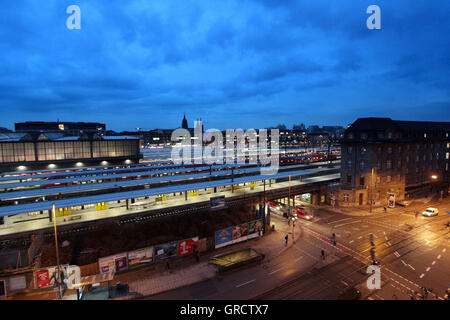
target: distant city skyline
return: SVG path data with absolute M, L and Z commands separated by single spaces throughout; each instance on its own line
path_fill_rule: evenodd
M 2 4 L 2 18 L 0 22 L 0 106 L 1 113 L 0 126 L 13 129 L 15 122 L 32 121 L 92 121 L 106 123 L 108 129 L 116 131 L 179 127 L 184 112 L 191 127 L 195 119 L 202 118 L 206 128 L 261 128 L 284 124 L 290 129 L 294 124 L 346 126 L 361 117 L 387 117 L 398 120 L 450 121 L 450 70 L 449 21 L 450 2 L 422 2 L 377 0 L 376 4 L 381 8 L 381 30 L 369 30 L 366 26 L 366 9 L 373 1 L 341 1 L 334 3 L 320 0 L 312 2 L 280 1 L 231 1 L 226 3 L 206 1 L 185 2 L 175 1 L 130 1 L 111 4 L 107 2 L 76 1 L 81 11 L 81 30 L 69 30 L 66 25 L 68 1 L 9 1 Z

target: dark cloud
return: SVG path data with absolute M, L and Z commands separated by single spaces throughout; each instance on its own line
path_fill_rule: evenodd
M 3 2 L 0 25 L 0 110 L 3 115 L 0 126 L 11 127 L 15 121 L 61 119 L 78 121 L 105 121 L 110 128 L 121 130 L 142 127 L 177 127 L 184 111 L 190 120 L 202 117 L 211 127 L 266 126 L 304 122 L 346 124 L 363 115 L 437 119 L 448 117 L 448 99 L 450 92 L 449 2 L 432 3 L 377 0 L 382 12 L 382 30 L 371 31 L 366 28 L 366 8 L 373 2 L 366 0 L 333 2 L 322 0 L 311 1 L 257 0 L 216 2 L 204 1 L 153 1 L 133 0 L 117 3 L 102 1 L 70 0 L 26 1 Z M 67 17 L 66 8 L 72 4 L 80 5 L 82 13 L 82 30 L 68 30 L 65 26 Z

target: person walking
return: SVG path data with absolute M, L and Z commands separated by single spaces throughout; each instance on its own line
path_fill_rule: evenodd
M 285 246 L 287 246 L 288 242 L 288 235 L 286 235 L 285 238 Z
M 322 260 L 325 260 L 325 252 L 326 251 L 322 250 L 321 251 Z

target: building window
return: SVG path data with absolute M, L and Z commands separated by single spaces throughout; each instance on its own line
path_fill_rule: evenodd
M 350 145 L 347 149 L 348 153 L 351 154 L 352 152 L 352 148 Z
M 364 176 L 360 176 L 360 186 L 364 186 L 365 184 L 365 180 Z
M 361 150 L 361 154 L 365 154 L 367 150 L 365 147 L 362 147 Z
M 392 147 L 388 147 L 388 154 L 392 154 L 393 150 L 393 148 Z
M 360 161 L 360 170 L 364 170 L 365 166 L 365 162 L 364 161 Z
M 388 183 L 392 181 L 392 180 L 391 176 L 387 176 L 386 178 L 386 182 L 388 182 Z
M 352 183 L 352 176 L 351 175 L 347 175 L 347 183 L 350 184 Z
M 447 148 L 450 148 L 450 143 L 447 143 Z
M 398 182 L 399 181 L 401 180 L 401 175 L 399 174 L 398 173 L 396 178 Z
M 352 167 L 352 162 L 350 159 L 348 162 L 348 169 L 351 169 Z
M 344 194 L 343 198 L 344 196 L 344 202 L 349 202 L 349 194 Z
M 450 153 L 448 151 L 446 154 L 446 158 L 448 161 Z
M 392 167 L 392 161 L 391 160 L 387 160 L 386 163 L 386 169 L 391 169 Z
M 387 139 L 392 139 L 393 135 L 392 132 L 388 132 L 387 137 L 389 138 Z
M 398 160 L 397 163 L 397 168 L 400 169 L 402 165 L 402 164 L 401 160 Z
M 354 134 L 352 133 L 348 133 L 347 135 L 348 139 L 353 139 L 354 138 Z
M 361 133 L 360 137 L 362 137 L 360 138 L 364 140 L 367 139 L 368 136 L 367 133 L 363 132 L 364 133 Z
M 407 155 L 406 158 L 406 162 L 409 162 L 409 155 Z
M 377 169 L 380 170 L 381 170 L 381 161 L 378 161 L 377 164 Z
M 416 155 L 416 162 L 420 161 L 419 160 L 419 155 Z
M 378 175 L 376 178 L 376 184 L 380 184 L 381 183 L 381 179 Z

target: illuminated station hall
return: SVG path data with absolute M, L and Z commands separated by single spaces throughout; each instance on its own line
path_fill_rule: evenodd
M 165 156 L 156 156 L 157 160 L 148 155 L 142 159 L 148 150 L 139 148 L 139 138 L 124 136 L 105 136 L 95 133 L 84 133 L 78 136 L 66 136 L 60 133 L 49 132 L 4 134 L 0 139 L 0 159 L 2 167 L 0 174 L 0 236 L 29 232 L 52 227 L 54 216 L 58 225 L 73 224 L 89 221 L 130 217 L 130 219 L 145 219 L 155 215 L 176 214 L 186 209 L 193 210 L 209 205 L 211 197 L 223 196 L 229 201 L 240 199 L 257 199 L 262 205 L 264 200 L 281 199 L 288 196 L 288 190 L 293 194 L 311 193 L 311 203 L 324 201 L 324 189 L 328 184 L 339 181 L 339 156 L 336 150 L 327 150 L 308 152 L 302 149 L 280 152 L 280 167 L 276 173 L 263 175 L 257 163 L 210 165 L 190 163 L 174 164 L 167 150 L 160 150 Z

